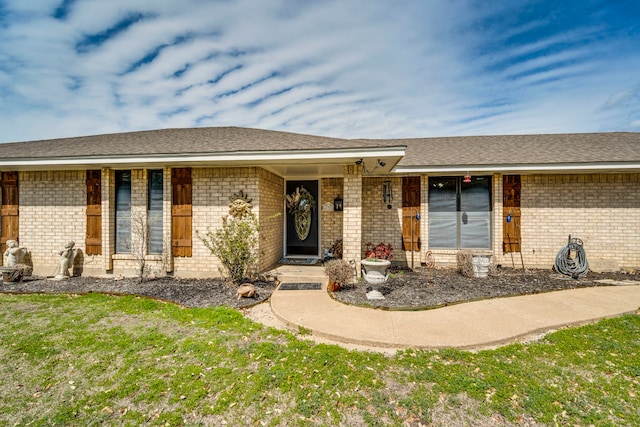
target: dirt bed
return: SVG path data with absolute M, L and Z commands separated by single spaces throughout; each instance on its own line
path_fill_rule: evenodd
M 604 286 L 594 281 L 604 279 L 640 281 L 640 273 L 629 274 L 619 273 L 590 273 L 578 280 L 559 275 L 549 270 L 527 270 L 498 269 L 487 278 L 468 278 L 451 269 L 437 269 L 432 272 L 397 271 L 387 283 L 377 287 L 385 296 L 385 300 L 368 300 L 366 294 L 368 285 L 362 282 L 332 294 L 335 299 L 349 304 L 396 309 L 418 309 L 435 307 L 468 301 L 593 286 Z M 110 278 L 76 277 L 60 281 L 33 277 L 17 283 L 4 283 L 0 285 L 0 292 L 19 293 L 87 293 L 96 292 L 120 294 L 135 294 L 175 302 L 188 307 L 227 306 L 237 308 L 245 308 L 267 300 L 278 285 L 274 282 L 258 281 L 253 282 L 257 292 L 256 298 L 237 298 L 235 286 L 229 285 L 222 279 L 183 279 L 169 278 L 147 279 L 142 283 L 132 278 L 116 279 Z

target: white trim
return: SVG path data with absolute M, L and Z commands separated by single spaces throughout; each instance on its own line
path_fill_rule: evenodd
M 555 172 L 570 171 L 574 172 L 587 171 L 615 171 L 622 170 L 626 171 L 635 170 L 640 170 L 640 163 L 566 163 L 564 164 L 532 164 L 528 165 L 524 164 L 498 165 L 470 165 L 466 166 L 462 165 L 436 166 L 396 166 L 391 173 L 398 174 L 423 173 L 464 173 L 468 172 L 472 173 L 491 172 L 507 173 L 514 172 Z
M 187 163 L 192 164 L 218 162 L 245 163 L 279 163 L 289 161 L 300 163 L 318 163 L 323 160 L 327 161 L 342 161 L 363 158 L 372 158 L 393 156 L 404 157 L 406 150 L 406 146 L 388 147 L 310 150 L 238 152 L 227 152 L 203 154 L 192 153 L 184 154 L 117 156 L 99 156 L 23 159 L 6 159 L 0 160 L 0 168 L 15 166 L 65 166 L 106 165 L 153 164 L 171 164 L 178 163 L 183 164 Z

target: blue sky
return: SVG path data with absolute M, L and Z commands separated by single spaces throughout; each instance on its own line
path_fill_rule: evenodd
M 636 0 L 511 0 L 507 1 L 439 0 L 91 0 L 0 0 L 0 142 L 16 141 L 174 127 L 241 126 L 350 138 L 383 138 L 467 135 L 618 131 L 640 131 L 640 3 Z

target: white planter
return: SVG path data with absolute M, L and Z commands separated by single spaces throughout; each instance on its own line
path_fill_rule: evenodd
M 472 255 L 472 265 L 475 278 L 484 278 L 488 277 L 488 273 L 491 257 L 491 255 Z
M 370 284 L 375 285 L 381 284 L 387 282 L 389 275 L 389 268 L 391 264 L 390 260 L 375 259 L 364 259 L 360 261 L 362 269 L 362 274 L 365 281 Z

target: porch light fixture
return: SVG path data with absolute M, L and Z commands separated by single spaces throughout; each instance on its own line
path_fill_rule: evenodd
M 393 192 L 392 185 L 391 181 L 387 180 L 388 181 L 384 181 L 382 190 L 383 194 L 383 201 L 386 205 L 387 203 L 387 208 L 389 209 L 393 208 L 391 204 L 393 200 Z
M 471 183 L 471 176 L 468 171 L 467 174 L 464 175 L 463 183 Z
M 334 206 L 334 211 L 343 211 L 343 199 L 342 199 L 339 194 L 334 200 L 333 202 Z
M 362 165 L 363 163 L 363 158 L 359 158 L 361 159 L 355 161 L 354 163 L 357 165 Z

